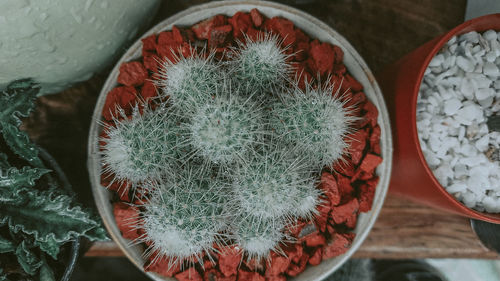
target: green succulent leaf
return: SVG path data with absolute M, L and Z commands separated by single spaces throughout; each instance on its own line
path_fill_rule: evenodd
M 12 82 L 3 93 L 0 93 L 0 108 L 3 108 L 0 112 L 0 123 L 9 123 L 18 127 L 21 123 L 20 117 L 27 117 L 34 108 L 34 101 L 41 88 L 29 78 Z
M 16 248 L 15 243 L 1 236 L 0 237 L 0 254 L 11 252 L 13 252 Z
M 19 263 L 26 273 L 33 275 L 35 274 L 38 268 L 42 265 L 42 261 L 29 249 L 25 243 L 25 240 L 18 245 L 18 246 L 15 252 L 17 259 Z
M 44 167 L 38 155 L 39 152 L 37 147 L 30 141 L 29 137 L 26 132 L 20 130 L 17 126 L 10 123 L 0 122 L 0 126 L 4 139 L 11 149 L 15 153 L 28 162 L 37 167 Z
M 106 232 L 102 229 L 101 224 L 78 206 L 72 206 L 72 198 L 66 195 L 54 195 L 53 192 L 47 191 L 42 192 L 32 189 L 23 187 L 3 195 L 0 202 L 0 223 L 7 223 L 12 231 L 16 233 L 21 231 L 34 237 L 34 244 L 38 246 L 49 255 L 56 258 L 60 246 L 65 243 L 73 240 L 79 236 L 84 236 L 92 240 L 107 240 Z
M 5 171 L 0 168 L 0 188 L 7 188 L 28 187 L 32 187 L 35 185 L 35 181 L 45 174 L 47 174 L 51 170 L 44 169 L 24 167 L 20 170 L 16 168 L 12 167 Z
M 54 273 L 47 263 L 45 258 L 46 257 L 42 255 L 42 264 L 40 268 L 39 275 L 39 280 L 42 281 L 54 281 L 56 280 L 54 274 Z

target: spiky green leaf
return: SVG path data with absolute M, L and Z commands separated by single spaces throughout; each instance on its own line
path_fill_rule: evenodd
M 13 152 L 36 167 L 44 167 L 41 160 L 38 156 L 39 152 L 37 147 L 30 141 L 29 137 L 26 132 L 20 130 L 17 126 L 10 123 L 0 122 L 0 126 L 4 139 L 7 144 L 11 148 Z
M 34 101 L 40 90 L 39 86 L 30 79 L 22 79 L 24 80 L 13 81 L 7 88 L 7 90 L 0 94 L 0 108 L 3 108 L 0 112 L 0 123 L 9 123 L 18 127 L 21 123 L 20 117 L 27 117 L 34 108 Z
M 16 248 L 16 246 L 13 241 L 10 240 L 4 237 L 0 236 L 0 254 L 11 252 L 15 250 Z
M 28 187 L 32 187 L 35 185 L 35 181 L 45 174 L 51 171 L 50 170 L 44 169 L 24 167 L 20 170 L 16 168 L 12 167 L 4 171 L 0 167 L 0 188 L 7 188 Z
M 18 246 L 15 252 L 17 259 L 19 263 L 23 269 L 27 274 L 34 275 L 38 269 L 42 265 L 42 261 L 33 253 L 25 243 L 25 241 L 22 241 Z
M 33 236 L 35 241 L 34 244 L 38 246 L 52 256 L 56 257 L 58 250 L 55 249 L 55 245 L 61 245 L 74 239 L 79 236 L 84 236 L 92 240 L 107 240 L 106 233 L 102 228 L 99 222 L 91 217 L 88 212 L 84 211 L 78 206 L 73 207 L 71 197 L 64 195 L 55 195 L 49 191 L 42 192 L 28 188 L 19 188 L 9 194 L 3 194 L 3 202 L 0 202 L 0 223 L 7 222 L 11 230 L 16 233 L 20 231 Z
M 42 281 L 54 281 L 56 280 L 54 274 L 54 273 L 47 263 L 45 258 L 42 254 L 42 264 L 40 268 L 39 275 L 39 280 Z

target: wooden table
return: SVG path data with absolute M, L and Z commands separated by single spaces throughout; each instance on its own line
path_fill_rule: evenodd
M 417 1 L 411 0 L 295 0 L 286 2 L 306 11 L 324 21 L 346 37 L 364 58 L 375 73 L 421 44 L 463 22 L 466 0 L 448 0 L 444 1 L 426 0 Z M 445 213 L 389 195 L 378 220 L 369 236 L 355 256 L 366 258 L 498 258 L 498 255 L 482 247 L 472 230 L 468 219 Z M 109 70 L 109 68 L 87 82 L 81 83 L 57 95 L 46 96 L 39 99 L 37 111 L 25 122 L 25 127 L 30 133 L 31 137 L 50 152 L 62 165 L 82 200 L 88 204 L 93 204 L 86 166 L 86 146 L 88 130 L 95 101 Z M 207 1 L 199 0 L 178 0 L 164 2 L 155 21 L 156 22 L 190 5 Z M 121 256 L 121 252 L 113 242 L 97 243 L 87 252 L 86 256 Z

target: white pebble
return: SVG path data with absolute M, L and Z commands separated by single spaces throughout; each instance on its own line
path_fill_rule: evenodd
M 444 104 L 444 112 L 446 115 L 451 116 L 457 113 L 460 108 L 462 107 L 462 104 L 459 99 L 454 98 L 447 100 Z
M 472 59 L 463 57 L 464 56 L 458 56 L 456 60 L 456 63 L 458 67 L 467 72 L 471 72 L 474 71 L 475 67 L 475 65 Z
M 496 77 L 500 76 L 500 71 L 496 65 L 494 63 L 490 62 L 486 62 L 484 65 L 483 69 L 483 73 L 488 76 L 491 76 Z

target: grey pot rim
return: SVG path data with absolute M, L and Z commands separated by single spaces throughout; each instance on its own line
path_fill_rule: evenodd
M 332 43 L 328 40 L 319 40 L 338 45 L 347 53 L 352 56 L 353 62 L 362 72 L 365 83 L 362 83 L 365 89 L 369 88 L 371 92 L 365 91 L 368 97 L 376 106 L 379 112 L 378 123 L 381 128 L 381 140 L 383 163 L 376 169 L 380 179 L 377 188 L 371 211 L 361 214 L 358 218 L 369 215 L 363 229 L 359 231 L 359 221 L 355 229 L 356 237 L 348 251 L 342 255 L 338 257 L 322 261 L 322 264 L 332 260 L 337 261 L 330 268 L 315 273 L 313 278 L 308 279 L 301 274 L 290 280 L 322 280 L 330 275 L 352 256 L 366 238 L 380 212 L 387 193 L 392 167 L 392 138 L 388 112 L 382 94 L 374 76 L 365 62 L 345 38 L 329 26 L 318 19 L 306 13 L 291 7 L 273 2 L 253 0 L 247 1 L 230 0 L 232 1 L 216 1 L 191 7 L 165 19 L 140 37 L 144 38 L 168 29 L 167 27 L 195 13 L 201 12 L 212 9 L 224 9 L 230 7 L 250 6 L 260 9 L 271 9 L 281 13 L 291 14 L 294 18 L 306 21 L 337 42 Z M 94 112 L 89 134 L 87 164 L 94 197 L 99 212 L 110 235 L 124 253 L 140 270 L 144 271 L 141 256 L 129 248 L 130 243 L 123 239 L 107 206 L 112 204 L 102 195 L 104 187 L 100 186 L 100 172 L 97 142 L 102 110 L 106 96 L 109 90 L 115 87 L 120 65 L 125 62 L 136 59 L 133 55 L 141 52 L 142 44 L 139 38 L 126 52 L 116 64 L 106 81 L 99 96 Z M 155 280 L 176 280 L 173 278 L 166 278 L 150 272 L 144 272 L 150 277 Z M 312 270 L 318 271 L 320 265 L 315 267 L 310 267 L 305 271 Z M 359 81 L 359 77 L 354 75 L 346 63 L 349 72 Z M 301 27 L 298 27 L 315 39 L 315 37 Z M 198 18 L 194 23 L 210 17 Z M 296 23 L 295 19 L 289 18 L 292 22 Z M 219 14 L 224 14 L 222 10 Z

